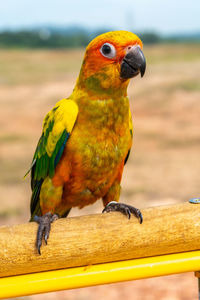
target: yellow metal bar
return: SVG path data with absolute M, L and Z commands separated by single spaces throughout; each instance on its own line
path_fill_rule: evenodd
M 50 292 L 62 290 L 79 288 L 84 287 L 125 281 L 141 279 L 159 276 L 181 273 L 200 270 L 200 251 L 188 252 L 145 258 L 109 263 L 72 268 L 60 270 L 37 273 L 1 278 L 0 279 L 0 299 L 29 295 L 34 294 Z

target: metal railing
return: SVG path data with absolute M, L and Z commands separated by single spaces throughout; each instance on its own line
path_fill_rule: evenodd
M 143 210 L 144 224 L 140 225 L 135 218 L 127 219 L 118 213 L 114 213 L 102 215 L 94 215 L 58 220 L 53 225 L 48 245 L 42 247 L 42 256 L 38 255 L 34 247 L 37 225 L 32 223 L 0 228 L 0 299 L 57 291 L 132 280 L 175 274 L 200 270 L 200 246 L 199 242 L 200 226 L 200 206 L 186 203 L 177 205 L 152 208 Z

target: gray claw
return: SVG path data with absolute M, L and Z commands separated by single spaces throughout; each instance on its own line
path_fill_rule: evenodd
M 34 216 L 34 221 L 35 221 L 39 224 L 37 234 L 36 243 L 36 247 L 39 254 L 41 254 L 41 248 L 43 236 L 46 244 L 49 237 L 49 235 L 51 228 L 51 224 L 54 220 L 58 219 L 58 215 L 53 215 L 50 213 L 46 213 L 45 215 L 41 216 Z
M 118 211 L 127 216 L 129 220 L 132 214 L 139 219 L 141 225 L 143 221 L 143 217 L 142 214 L 139 209 L 138 209 L 134 207 L 123 203 L 120 203 L 113 201 L 109 203 L 108 203 L 106 207 L 104 208 L 102 212 Z

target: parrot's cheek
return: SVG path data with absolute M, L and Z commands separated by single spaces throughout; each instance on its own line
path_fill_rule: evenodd
M 123 79 L 128 79 L 132 78 L 136 76 L 140 73 L 142 78 L 144 74 L 146 67 L 146 61 L 143 53 L 140 47 L 141 46 L 135 46 L 126 54 L 121 63 L 120 77 Z

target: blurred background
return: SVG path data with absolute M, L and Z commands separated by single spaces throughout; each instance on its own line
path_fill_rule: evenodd
M 144 43 L 144 51 L 147 61 L 147 70 L 144 78 L 134 78 L 129 87 L 130 104 L 134 120 L 134 142 L 131 154 L 123 176 L 121 201 L 132 204 L 141 209 L 149 206 L 162 205 L 184 202 L 193 197 L 199 197 L 200 151 L 200 20 L 200 1 L 148 0 L 133 1 L 109 0 L 94 1 L 38 0 L 0 1 L 0 5 L 0 147 L 0 225 L 23 223 L 29 220 L 29 207 L 31 191 L 29 179 L 23 181 L 23 176 L 29 168 L 36 145 L 42 129 L 42 121 L 45 115 L 57 101 L 71 93 L 80 68 L 85 46 L 98 34 L 111 30 L 128 30 L 138 34 Z M 162 299 L 161 300 L 193 299 L 197 298 L 197 283 L 192 273 L 179 275 L 82 289 L 20 298 L 30 300 L 48 299 L 91 300 L 102 299 L 117 300 L 122 298 L 140 300 Z M 103 203 L 99 202 L 82 210 L 74 209 L 69 216 L 101 212 Z

